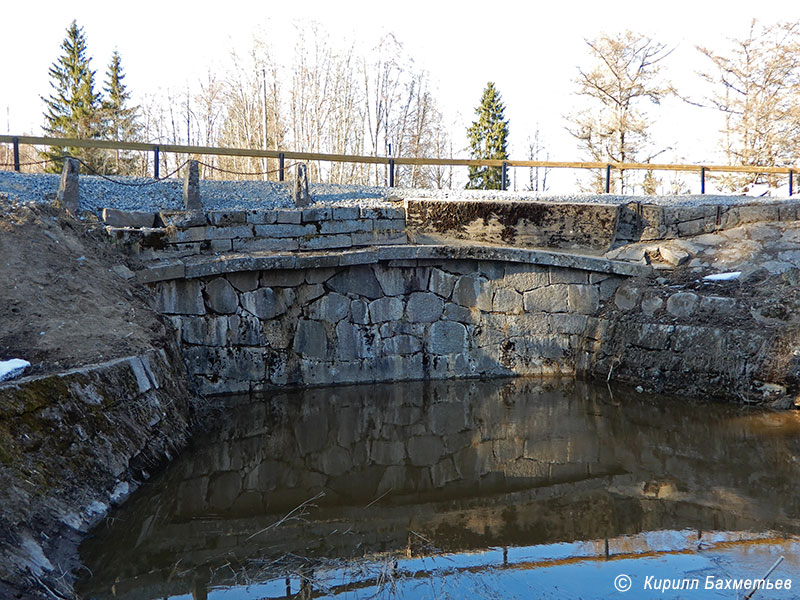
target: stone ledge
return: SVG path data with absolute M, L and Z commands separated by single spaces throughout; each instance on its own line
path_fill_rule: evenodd
M 593 272 L 634 277 L 649 275 L 653 271 L 649 265 L 635 264 L 593 256 L 543 250 L 480 246 L 410 245 L 399 244 L 354 250 L 344 250 L 321 253 L 304 252 L 300 253 L 271 253 L 233 254 L 211 257 L 193 257 L 167 264 L 150 266 L 146 269 L 147 275 L 137 275 L 143 283 L 180 278 L 190 279 L 228 273 L 282 269 L 367 265 L 385 261 L 465 259 L 487 261 L 497 261 L 569 268 Z

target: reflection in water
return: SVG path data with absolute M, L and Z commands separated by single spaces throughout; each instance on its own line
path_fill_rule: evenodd
M 78 591 L 87 598 L 228 598 L 385 596 L 605 597 L 612 593 L 615 575 L 626 571 L 640 590 L 646 574 L 684 578 L 688 572 L 759 578 L 781 554 L 787 559 L 776 575 L 798 571 L 800 505 L 792 487 L 797 479 L 800 421 L 793 413 L 777 414 L 618 392 L 576 381 L 511 380 L 422 382 L 341 387 L 236 399 L 214 416 L 214 430 L 195 439 L 194 447 L 110 518 L 83 547 L 83 559 L 94 575 Z

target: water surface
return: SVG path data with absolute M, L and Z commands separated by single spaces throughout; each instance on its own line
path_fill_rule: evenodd
M 190 449 L 113 514 L 82 547 L 82 557 L 92 574 L 78 588 L 84 598 L 137 600 L 174 599 L 252 600 L 266 598 L 594 598 L 625 597 L 738 598 L 747 591 L 704 589 L 708 581 L 761 578 L 780 556 L 784 558 L 769 580 L 789 580 L 800 571 L 800 497 L 794 490 L 800 474 L 800 419 L 793 413 L 776 413 L 648 395 L 572 381 L 518 379 L 482 381 L 419 382 L 340 387 L 227 399 L 227 407 L 210 413 L 208 431 L 197 436 Z M 664 579 L 698 581 L 700 589 L 663 592 L 647 589 Z M 753 597 L 800 597 L 800 576 L 792 590 L 761 590 Z M 630 577 L 631 591 L 621 593 L 613 584 L 622 575 Z

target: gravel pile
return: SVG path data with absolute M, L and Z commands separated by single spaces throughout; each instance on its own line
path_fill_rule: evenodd
M 119 184 L 97 176 L 81 176 L 79 180 L 81 209 L 99 213 L 106 207 L 129 211 L 137 210 L 151 212 L 182 209 L 183 179 L 171 179 L 155 182 L 151 178 L 113 177 Z M 203 204 L 207 210 L 241 210 L 287 208 L 292 206 L 289 183 L 254 181 L 230 181 L 200 180 L 200 191 Z M 29 174 L 0 171 L 0 201 L 13 203 L 50 202 L 55 198 L 60 180 L 60 174 Z M 319 203 L 358 204 L 385 203 L 389 192 L 388 188 L 349 185 L 311 184 L 310 191 L 313 201 Z
M 707 195 L 665 196 L 660 197 L 581 194 L 555 195 L 546 193 L 472 190 L 427 190 L 348 185 L 324 184 L 311 184 L 310 189 L 312 200 L 317 203 L 358 204 L 382 204 L 389 198 L 476 199 L 487 200 L 542 201 L 564 203 L 603 203 L 618 204 L 632 202 L 678 206 L 709 204 L 716 205 L 729 205 L 745 202 L 750 203 L 773 202 L 779 198 L 766 197 Z M 136 210 L 152 212 L 182 209 L 183 179 L 169 179 L 156 182 L 150 178 L 114 177 L 118 183 L 97 176 L 80 176 L 81 208 L 98 214 L 107 207 L 123 210 Z M 207 210 L 243 210 L 285 208 L 292 206 L 289 183 L 254 181 L 231 181 L 201 180 L 200 187 L 202 201 Z M 0 203 L 51 202 L 55 197 L 60 179 L 58 174 L 28 174 L 0 170 Z

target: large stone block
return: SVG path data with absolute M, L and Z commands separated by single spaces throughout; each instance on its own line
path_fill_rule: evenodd
M 325 328 L 321 322 L 304 319 L 298 320 L 293 346 L 293 350 L 298 354 L 304 357 L 320 359 L 325 359 L 329 357 L 327 346 L 327 336 Z
M 679 292 L 669 297 L 666 304 L 666 310 L 672 315 L 676 317 L 685 318 L 691 316 L 695 311 L 698 305 L 699 299 L 697 295 L 690 292 Z
M 515 314 L 519 314 L 523 312 L 523 295 L 515 290 L 504 288 L 500 288 L 495 291 L 492 304 L 492 311 L 497 312 Z
M 405 334 L 402 334 L 382 340 L 382 353 L 385 355 L 400 355 L 413 354 L 421 351 L 422 347 L 422 342 L 417 338 L 413 336 Z
M 295 295 L 293 290 L 289 289 L 274 290 L 270 288 L 261 288 L 252 292 L 241 293 L 241 302 L 242 308 L 260 319 L 265 320 L 271 319 L 285 312 L 294 299 Z
M 246 271 L 245 272 L 227 273 L 226 277 L 233 286 L 233 287 L 242 292 L 254 291 L 259 286 L 259 275 L 257 271 Z
M 350 301 L 347 297 L 335 292 L 330 292 L 310 305 L 309 310 L 309 317 L 316 320 L 320 320 L 335 323 L 344 319 L 349 315 Z
M 369 311 L 369 305 L 366 301 L 359 299 L 351 301 L 350 308 L 351 319 L 354 323 L 361 324 L 367 324 L 370 322 Z
M 398 321 L 402 318 L 404 309 L 403 300 L 398 297 L 383 297 L 369 303 L 369 316 L 371 322 L 377 324 L 389 321 Z
M 102 219 L 107 226 L 117 227 L 150 228 L 154 226 L 155 218 L 155 214 L 151 212 L 135 211 L 123 211 L 110 208 L 104 208 L 102 212 Z
M 428 290 L 446 299 L 448 299 L 452 293 L 456 282 L 458 278 L 454 275 L 437 268 L 431 269 Z
M 441 316 L 444 304 L 441 298 L 434 294 L 429 292 L 415 292 L 410 295 L 406 307 L 406 318 L 409 322 L 416 323 L 426 322 L 427 323 L 437 321 Z
M 641 293 L 638 288 L 630 286 L 620 286 L 615 293 L 614 302 L 618 308 L 626 311 L 631 310 L 637 306 Z
M 214 312 L 224 314 L 232 314 L 236 312 L 239 306 L 237 293 L 231 284 L 225 278 L 217 277 L 205 285 L 206 305 Z
M 156 298 L 156 308 L 160 313 L 168 314 L 205 315 L 205 306 L 203 300 L 200 281 L 194 280 L 173 280 L 159 283 Z
M 568 292 L 568 307 L 571 312 L 586 315 L 592 315 L 599 309 L 600 295 L 597 286 L 591 285 L 569 285 Z
M 454 321 L 437 321 L 430 326 L 429 334 L 427 342 L 428 351 L 433 354 L 442 355 L 452 354 L 464 352 L 467 348 L 468 338 L 466 327 L 462 323 Z
M 371 299 L 377 299 L 383 295 L 382 289 L 372 269 L 367 266 L 356 266 L 345 270 L 330 278 L 327 283 L 329 288 L 341 294 L 349 294 Z
M 493 288 L 486 279 L 473 275 L 467 275 L 459 278 L 455 284 L 452 296 L 452 300 L 457 304 L 470 308 L 474 307 L 483 311 L 492 311 Z
M 530 312 L 544 312 L 551 313 L 568 312 L 568 302 L 569 286 L 566 284 L 557 284 L 525 292 L 523 298 L 525 311 Z
M 440 436 L 427 435 L 429 436 L 420 436 L 411 438 L 408 442 L 408 453 L 411 464 L 415 466 L 430 466 L 436 464 L 445 453 L 444 445 Z

